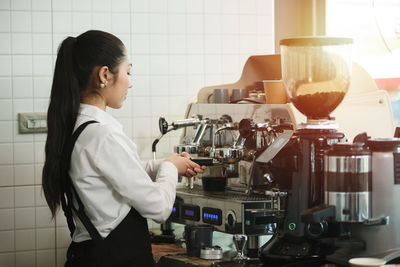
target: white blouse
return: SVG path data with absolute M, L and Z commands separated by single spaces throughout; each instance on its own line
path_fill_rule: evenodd
M 85 207 L 86 214 L 99 232 L 102 237 L 106 237 L 125 217 L 133 206 L 143 217 L 151 219 L 159 223 L 164 222 L 170 215 L 175 198 L 178 174 L 177 169 L 171 162 L 159 160 L 153 160 L 145 163 L 141 162 L 137 152 L 137 146 L 122 132 L 122 125 L 108 113 L 92 105 L 81 104 L 75 128 L 87 121 L 94 120 L 100 122 L 88 125 L 78 138 L 71 156 L 71 167 L 69 173 L 73 183 Z M 78 218 L 74 215 L 76 229 L 73 235 L 73 241 L 77 242 L 92 239 Z

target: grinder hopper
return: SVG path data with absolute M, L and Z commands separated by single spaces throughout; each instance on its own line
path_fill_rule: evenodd
M 348 38 L 314 37 L 303 37 L 299 38 L 285 39 L 280 41 L 281 55 L 282 77 L 289 98 L 296 108 L 307 117 L 307 123 L 304 125 L 300 125 L 300 128 L 309 128 L 308 125 L 325 123 L 330 120 L 330 114 L 342 101 L 350 85 L 351 71 L 351 51 L 352 39 Z

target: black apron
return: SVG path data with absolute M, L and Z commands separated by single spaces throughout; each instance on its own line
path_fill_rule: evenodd
M 74 212 L 85 227 L 92 239 L 77 243 L 72 241 L 68 249 L 65 267 L 112 267 L 116 266 L 121 267 L 141 267 L 154 266 L 154 262 L 153 258 L 148 229 L 147 220 L 143 218 L 133 207 L 123 220 L 106 238 L 102 238 L 99 233 L 85 213 L 84 206 L 71 182 L 68 172 L 73 148 L 76 141 L 80 134 L 88 124 L 95 123 L 98 121 L 88 121 L 78 127 L 72 136 L 66 151 L 63 153 L 65 166 L 64 172 L 65 178 L 62 186 L 65 193 L 61 198 L 62 208 L 67 219 L 68 226 L 72 237 L 75 227 L 72 214 Z M 73 199 L 73 195 L 78 205 L 78 210 L 73 204 Z

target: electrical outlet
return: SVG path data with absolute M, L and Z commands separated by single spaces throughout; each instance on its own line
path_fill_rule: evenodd
M 20 134 L 35 133 L 46 133 L 47 131 L 47 113 L 39 112 L 41 113 L 38 112 L 34 113 L 19 113 L 18 116 L 19 132 Z

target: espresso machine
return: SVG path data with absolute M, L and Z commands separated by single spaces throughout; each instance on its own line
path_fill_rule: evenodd
M 351 74 L 351 38 L 309 38 L 281 39 L 281 56 L 282 76 L 288 96 L 295 108 L 307 117 L 307 121 L 298 125 L 297 129 L 284 146 L 280 146 L 277 152 L 273 145 L 268 148 L 257 158 L 255 162 L 263 163 L 270 177 L 271 187 L 287 192 L 287 196 L 284 216 L 279 221 L 274 235 L 262 248 L 260 259 L 268 266 L 297 266 L 319 266 L 327 262 L 332 262 L 346 267 L 350 258 L 361 256 L 379 257 L 395 263 L 399 257 L 400 226 L 389 220 L 398 219 L 398 212 L 394 211 L 392 205 L 400 196 L 400 189 L 395 179 L 400 173 L 392 159 L 397 157 L 399 146 L 399 140 L 358 138 L 352 143 L 347 140 L 345 133 L 338 131 L 338 125 L 330 115 L 342 101 L 349 87 Z M 376 160 L 376 154 L 383 149 L 391 158 L 387 175 L 383 170 L 382 159 Z M 384 203 L 380 194 L 389 194 Z M 388 143 L 386 149 L 382 148 L 384 143 Z M 380 236 L 389 239 L 380 241 Z

